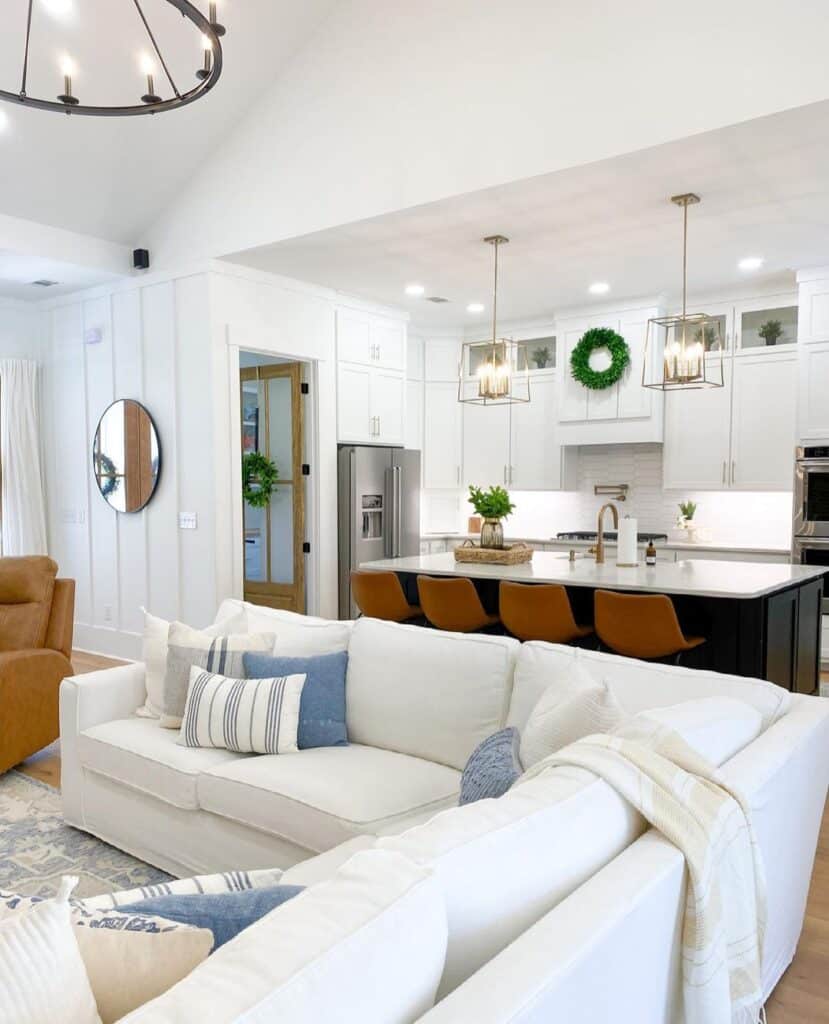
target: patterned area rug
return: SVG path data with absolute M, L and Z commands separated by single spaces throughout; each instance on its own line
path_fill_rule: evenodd
M 64 874 L 78 875 L 80 881 L 74 895 L 81 898 L 167 881 L 171 876 L 122 852 L 94 837 L 65 824 L 62 818 L 59 791 L 15 770 L 0 776 L 0 890 L 25 895 L 54 896 Z

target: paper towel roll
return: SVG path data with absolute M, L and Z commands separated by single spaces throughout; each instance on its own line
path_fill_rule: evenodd
M 638 525 L 636 519 L 626 516 L 619 522 L 617 557 L 617 565 L 621 566 L 630 565 L 636 565 L 638 561 L 637 554 L 637 535 Z

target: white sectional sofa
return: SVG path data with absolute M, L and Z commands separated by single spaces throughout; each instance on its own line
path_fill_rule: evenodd
M 792 696 L 770 683 L 639 662 L 565 647 L 480 636 L 459 636 L 362 619 L 352 627 L 267 612 L 286 653 L 306 653 L 332 642 L 334 627 L 348 647 L 347 714 L 351 746 L 275 757 L 184 749 L 154 723 L 133 717 L 144 698 L 141 666 L 133 665 L 64 681 L 61 697 L 64 808 L 68 821 L 177 874 L 260 867 L 284 866 L 283 882 L 310 888 L 214 954 L 185 981 L 129 1018 L 149 1024 L 190 1019 L 220 1022 L 269 1020 L 308 1021 L 331 1016 L 321 989 L 341 985 L 337 1021 L 384 1022 L 599 1022 L 613 1019 L 644 1024 L 683 1024 L 679 950 L 685 880 L 683 857 L 604 782 L 577 768 L 550 768 L 497 799 L 456 808 L 460 771 L 474 746 L 508 721 L 520 728 L 546 687 L 566 687 L 576 659 L 595 679 L 605 679 L 630 714 L 711 695 L 736 698 L 760 712 L 760 734 L 729 754 L 721 770 L 748 796 L 768 878 L 769 910 L 763 979 L 768 994 L 794 955 L 803 917 L 829 775 L 829 701 Z M 389 936 L 400 932 L 400 957 L 409 957 L 405 987 L 387 963 Z M 322 912 L 333 922 L 330 943 L 312 931 Z M 205 992 L 216 995 L 201 1017 L 185 1016 Z M 356 993 L 361 981 L 375 994 L 369 1005 Z M 282 948 L 291 945 L 292 960 L 261 953 Z

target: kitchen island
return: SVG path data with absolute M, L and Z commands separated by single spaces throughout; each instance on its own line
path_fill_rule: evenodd
M 488 610 L 497 610 L 498 583 L 503 580 L 527 583 L 554 583 L 566 586 L 578 622 L 592 622 L 593 592 L 598 589 L 637 593 L 662 593 L 672 597 L 684 632 L 707 637 L 707 643 L 685 658 L 684 664 L 733 674 L 765 678 L 798 693 L 815 693 L 819 684 L 821 610 L 825 568 L 803 565 L 686 559 L 652 566 L 618 567 L 610 556 L 602 565 L 584 554 L 572 561 L 566 553 L 535 552 L 531 562 L 515 566 L 456 562 L 452 552 L 387 559 L 365 563 L 361 569 L 397 572 L 411 602 L 417 601 L 416 575 L 465 577 L 473 582 Z

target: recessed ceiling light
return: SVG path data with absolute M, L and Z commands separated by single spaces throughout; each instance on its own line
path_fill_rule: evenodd
M 739 269 L 743 271 L 751 271 L 759 269 L 764 263 L 764 258 L 760 257 L 748 257 L 740 260 L 738 264 Z
M 610 285 L 605 282 L 595 282 L 589 286 L 589 292 L 595 295 L 606 294 L 610 289 Z
M 406 295 L 416 297 L 421 296 L 425 294 L 425 287 L 420 284 L 413 283 L 406 286 L 405 291 Z
M 469 304 L 466 308 L 468 313 L 475 314 L 480 313 L 484 311 L 484 304 L 478 302 L 474 302 Z
M 72 12 L 72 0 L 41 0 L 41 5 L 46 11 L 50 15 L 54 17 L 61 18 Z

